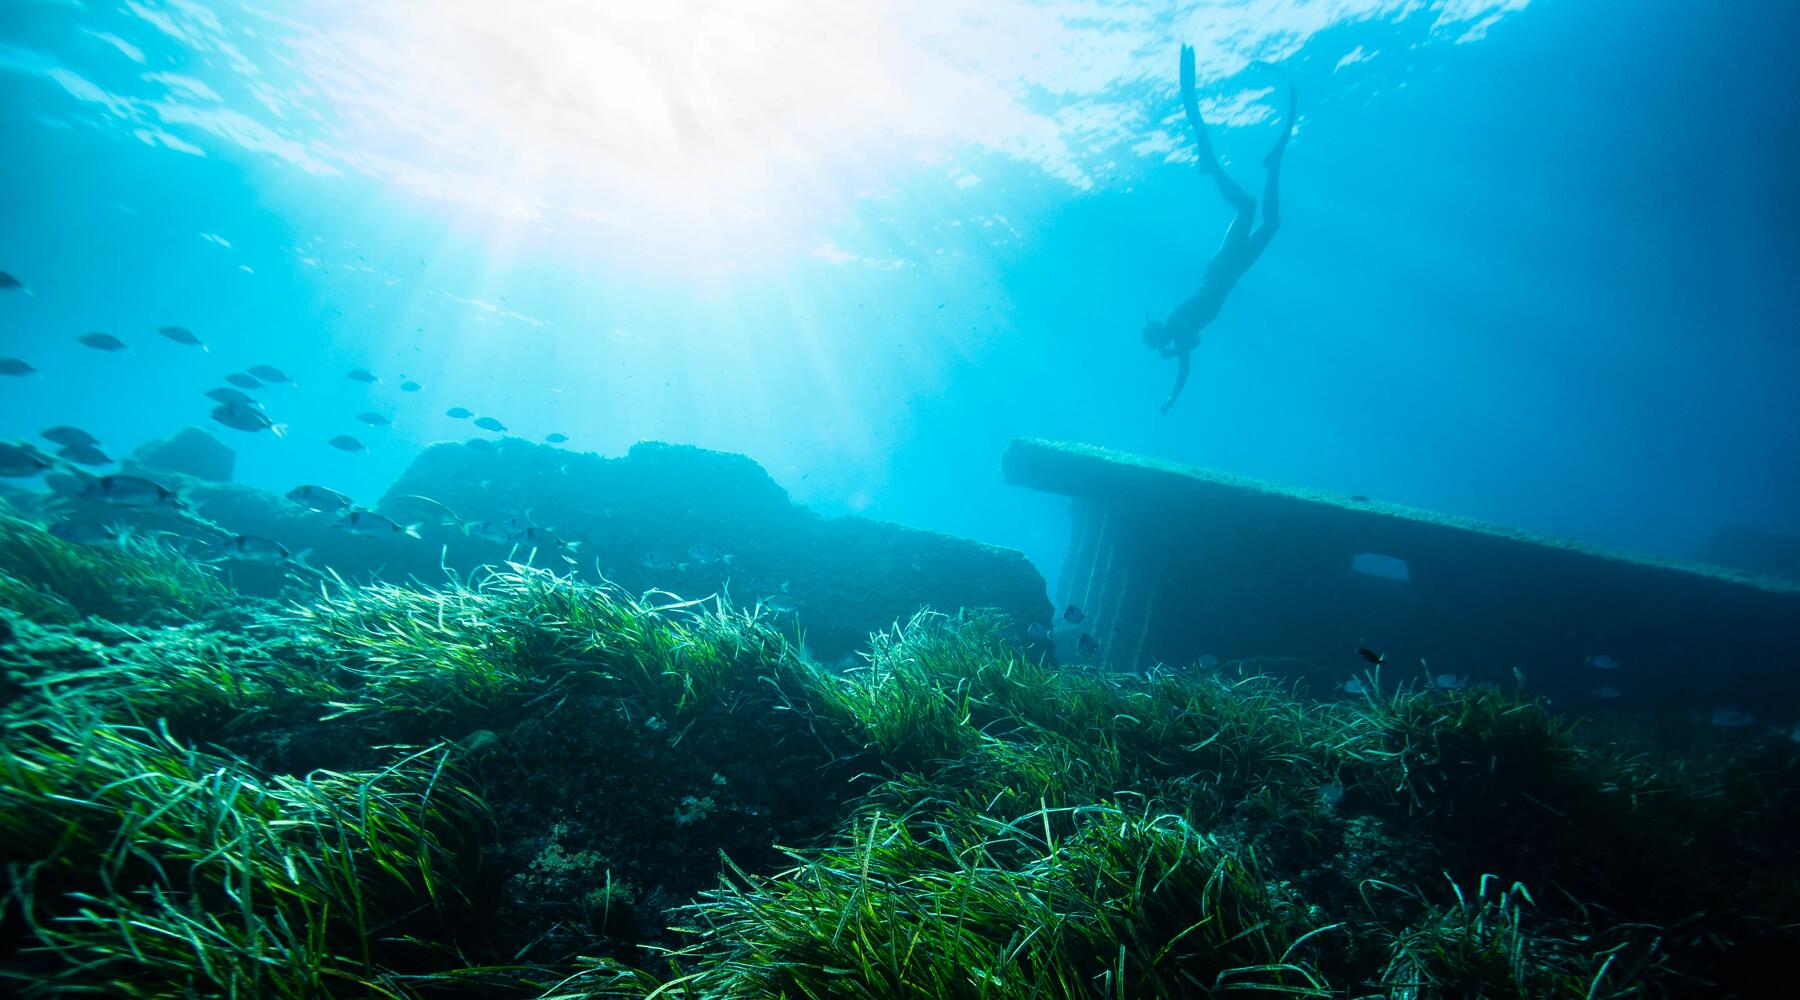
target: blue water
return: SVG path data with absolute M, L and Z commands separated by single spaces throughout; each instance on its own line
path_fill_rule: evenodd
M 0 294 L 0 354 L 29 359 L 42 377 L 0 381 L 0 439 L 67 422 L 91 430 L 115 456 L 188 423 L 211 427 L 239 451 L 239 480 L 280 490 L 315 480 L 370 503 L 424 445 L 480 433 L 442 414 L 451 405 L 497 416 L 521 436 L 568 433 L 571 447 L 615 455 L 642 438 L 747 452 L 801 501 L 1020 547 L 1053 573 L 1066 531 L 1062 503 L 1000 484 L 996 458 L 1014 435 L 1076 440 L 1660 554 L 1694 556 L 1722 522 L 1800 532 L 1800 343 L 1800 73 L 1791 56 L 1800 3 L 1747 0 L 1723 8 L 1674 0 L 1273 0 L 1189 5 L 893 4 L 582 4 L 567 0 L 406 4 L 11 0 L 0 7 L 0 266 L 28 287 Z M 1157 415 L 1173 371 L 1138 342 L 1139 328 L 1192 292 L 1230 214 L 1192 164 L 1175 97 L 1176 49 L 1194 43 L 1215 143 L 1239 182 L 1257 191 L 1284 78 L 1248 60 L 1275 61 L 1299 89 L 1302 116 L 1283 171 L 1284 228 L 1203 336 L 1186 396 L 1167 418 Z M 212 426 L 202 391 L 258 362 L 279 365 L 300 382 L 262 394 L 285 438 Z M 119 335 L 134 351 L 107 356 L 75 343 L 90 329 Z M 195 330 L 208 353 L 159 338 L 164 323 Z M 369 443 L 364 456 L 334 452 L 324 441 L 347 432 Z M 354 421 L 365 408 L 394 417 L 387 430 Z M 360 366 L 384 379 L 367 387 L 342 375 Z

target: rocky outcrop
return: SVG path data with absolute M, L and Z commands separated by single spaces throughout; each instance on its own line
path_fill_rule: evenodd
M 979 607 L 1000 609 L 1021 629 L 1051 617 L 1043 578 L 1021 553 L 864 518 L 827 518 L 794 503 L 760 466 L 745 456 L 661 443 L 640 443 L 619 459 L 571 452 L 505 439 L 490 451 L 445 444 L 428 449 L 396 482 L 380 506 L 400 518 L 409 507 L 399 497 L 426 496 L 449 507 L 465 522 L 503 522 L 515 516 L 549 528 L 561 540 L 579 543 L 571 553 L 471 537 L 426 523 L 420 531 L 444 545 L 448 565 L 462 567 L 509 557 L 587 574 L 597 573 L 636 592 L 658 588 L 687 598 L 723 592 L 741 606 L 772 597 L 771 606 L 794 605 L 791 619 L 817 656 L 843 656 L 864 643 L 868 634 L 927 607 L 945 611 Z
M 130 461 L 143 469 L 177 473 L 207 482 L 226 483 L 232 480 L 235 463 L 235 452 L 207 431 L 189 426 L 169 437 L 150 442 L 131 452 Z
M 685 599 L 721 594 L 742 608 L 761 603 L 819 657 L 835 660 L 864 645 L 868 635 L 927 608 L 950 612 L 965 608 L 998 608 L 1020 629 L 1051 617 L 1043 576 L 1018 552 L 863 518 L 827 518 L 794 503 L 760 466 L 745 456 L 659 443 L 642 443 L 615 459 L 505 438 L 493 445 L 438 444 L 423 451 L 375 507 L 417 537 L 396 530 L 367 537 L 343 530 L 338 513 L 316 513 L 266 491 L 131 465 L 171 487 L 217 531 L 197 529 L 164 509 L 137 513 L 93 505 L 92 516 L 199 539 L 195 552 L 221 555 L 221 543 L 240 533 L 275 540 L 315 569 L 334 571 L 348 580 L 435 583 L 504 561 L 527 563 L 592 580 L 602 577 L 638 594 L 658 589 Z M 315 579 L 291 563 L 259 563 L 230 558 L 220 564 L 234 585 L 249 594 L 272 596 Z M 519 526 L 514 519 L 549 530 L 551 538 L 503 540 Z

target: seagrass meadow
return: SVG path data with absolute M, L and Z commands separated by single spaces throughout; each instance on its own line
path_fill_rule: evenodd
M 1800 875 L 1790 836 L 1800 818 L 1795 744 L 1785 737 L 1566 719 L 1522 689 L 1436 690 L 1388 665 L 1359 698 L 1324 697 L 1233 663 L 1125 674 L 1054 665 L 1020 648 L 995 614 L 924 611 L 870 637 L 854 667 L 821 666 L 767 617 L 717 598 L 638 594 L 509 563 L 431 585 L 299 581 L 282 601 L 237 596 L 205 567 L 147 543 L 101 549 L 67 545 L 28 519 L 0 520 L 0 988 L 26 996 L 719 998 L 1552 997 L 1773 996 L 1794 990 Z

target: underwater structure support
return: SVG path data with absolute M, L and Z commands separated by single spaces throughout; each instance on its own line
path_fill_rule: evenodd
M 1077 444 L 1017 439 L 1004 452 L 1001 471 L 1009 483 L 1070 498 L 1070 537 L 1056 591 L 1058 608 L 1074 605 L 1084 613 L 1080 624 L 1058 623 L 1063 633 L 1082 632 L 1099 648 L 1084 658 L 1110 669 L 1140 671 L 1160 664 L 1179 669 L 1214 662 L 1307 677 L 1316 684 L 1338 685 L 1371 666 L 1356 655 L 1359 646 L 1385 654 L 1383 682 L 1512 683 L 1527 677 L 1533 690 L 1555 697 L 1689 700 L 1696 705 L 1782 705 L 1800 713 L 1800 584 L 1711 566 L 1640 557 L 1353 496 L 1291 488 Z M 1058 644 L 1065 660 L 1075 647 Z

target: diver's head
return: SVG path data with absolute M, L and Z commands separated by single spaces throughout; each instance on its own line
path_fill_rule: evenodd
M 1154 320 L 1147 320 L 1142 331 L 1142 340 L 1146 347 L 1153 350 L 1165 347 L 1173 340 L 1173 335 L 1166 323 Z

